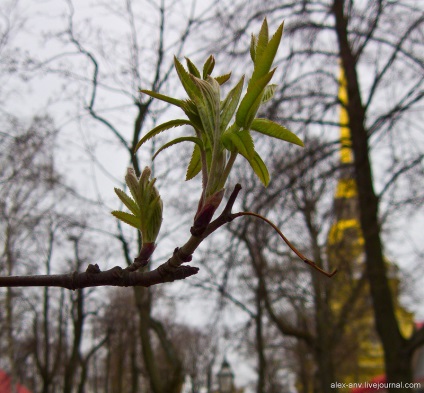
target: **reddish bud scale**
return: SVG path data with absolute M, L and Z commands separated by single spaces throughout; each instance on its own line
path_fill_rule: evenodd
M 142 247 L 138 256 L 134 259 L 134 263 L 135 263 L 141 264 L 141 268 L 147 265 L 151 256 L 156 248 L 156 244 L 154 243 L 144 243 Z
M 199 209 L 194 219 L 194 224 L 191 230 L 192 235 L 196 236 L 200 236 L 204 231 L 212 219 L 215 212 L 219 206 L 223 198 L 224 194 L 224 189 L 217 192 L 208 198 L 207 198 L 205 203 L 203 207 Z
M 205 206 L 204 206 L 202 210 L 197 214 L 195 219 L 194 224 L 190 231 L 193 236 L 200 236 L 204 231 L 210 222 L 215 212 L 217 207 L 214 206 L 210 204 L 209 204 Z

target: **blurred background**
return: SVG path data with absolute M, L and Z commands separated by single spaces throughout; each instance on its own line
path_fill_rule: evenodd
M 201 178 L 183 181 L 191 150 L 183 145 L 165 150 L 152 164 L 151 159 L 161 142 L 182 132 L 176 128 L 145 144 L 134 157 L 132 151 L 138 140 L 157 124 L 183 114 L 138 92 L 142 88 L 185 99 L 172 63 L 174 54 L 182 61 L 186 55 L 200 68 L 211 53 L 216 57 L 214 76 L 232 71 L 232 79 L 223 86 L 224 93 L 253 68 L 249 53 L 251 33 L 257 34 L 265 16 L 272 34 L 281 22 L 285 22 L 273 83 L 279 84 L 274 98 L 262 108 L 262 115 L 286 126 L 305 141 L 304 148 L 258 136 L 254 142 L 270 169 L 271 183 L 264 189 L 242 157 L 237 159 L 226 194 L 239 182 L 243 188 L 234 209 L 257 212 L 272 220 L 302 253 L 326 270 L 339 269 L 330 279 L 311 269 L 293 254 L 270 227 L 260 221 L 243 217 L 224 227 L 200 246 L 191 262 L 201 272 L 183 281 L 146 288 L 90 288 L 74 291 L 52 288 L 0 288 L 0 392 L 129 393 L 254 393 L 365 391 L 365 382 L 424 381 L 423 333 L 424 133 L 424 3 L 419 0 L 248 0 L 84 0 L 1 0 L 0 5 L 0 275 L 56 274 L 85 270 L 90 263 L 105 269 L 129 264 L 139 252 L 138 232 L 120 224 L 109 212 L 121 208 L 112 188 L 122 186 L 127 166 L 132 166 L 138 171 L 151 164 L 164 204 L 164 220 L 156 251 L 150 263 L 153 268 L 166 261 L 176 247 L 187 241 L 201 190 Z

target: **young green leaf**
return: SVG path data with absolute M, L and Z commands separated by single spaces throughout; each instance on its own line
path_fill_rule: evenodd
M 157 126 L 150 131 L 142 138 L 140 140 L 137 144 L 134 150 L 135 153 L 146 141 L 147 141 L 162 132 L 172 128 L 181 126 L 185 125 L 189 125 L 194 127 L 192 123 L 190 121 L 183 119 L 176 119 L 164 123 Z
M 192 76 L 193 81 L 200 92 L 201 99 L 198 100 L 197 107 L 200 118 L 202 123 L 203 129 L 206 133 L 210 143 L 214 142 L 216 130 L 220 131 L 218 127 L 220 104 L 220 88 L 218 82 L 208 75 L 207 80 L 202 80 Z
M 249 85 L 254 83 L 268 73 L 271 68 L 273 62 L 280 43 L 281 41 L 284 23 L 282 23 L 266 46 L 262 53 L 258 53 L 258 48 L 257 50 L 254 69 Z
M 162 217 L 163 205 L 158 191 L 155 185 L 156 178 L 150 179 L 151 171 L 150 167 L 145 167 L 140 177 L 137 177 L 133 168 L 128 168 L 125 178 L 126 183 L 134 199 L 132 199 L 121 190 L 115 189 L 116 193 L 120 199 L 129 209 L 133 214 L 120 211 L 113 211 L 112 214 L 120 220 L 138 229 L 141 233 L 143 243 L 155 243 L 162 221 Z
M 150 203 L 147 210 L 146 229 L 146 242 L 154 242 L 158 235 L 162 222 L 163 213 L 163 209 L 162 200 L 158 194 Z
M 202 165 L 201 162 L 201 152 L 199 147 L 196 143 L 187 169 L 186 176 L 186 181 L 190 180 L 196 176 L 201 170 Z
M 236 124 L 243 128 L 247 128 L 246 120 L 252 107 L 257 106 L 255 113 L 259 107 L 264 89 L 271 79 L 275 71 L 275 69 L 270 72 L 262 77 L 254 83 L 249 82 L 249 86 L 247 91 L 241 102 L 236 114 Z M 258 101 L 258 97 L 260 97 L 259 104 Z
M 197 77 L 197 78 L 201 78 L 200 73 L 196 66 L 192 62 L 189 58 L 186 57 L 185 60 L 186 58 L 187 67 L 190 73 Z
M 184 101 L 177 99 L 152 91 L 148 90 L 141 90 L 139 91 L 150 96 L 154 98 L 158 99 L 176 106 L 181 107 Z
M 256 48 L 256 58 L 260 57 L 266 48 L 268 44 L 269 38 L 268 25 L 266 17 L 263 22 L 258 36 Z
M 111 213 L 117 218 L 122 221 L 133 227 L 138 229 L 141 230 L 141 220 L 133 215 L 125 212 L 119 211 L 112 211 Z
M 140 192 L 145 195 L 144 199 L 150 199 L 150 195 L 154 185 L 156 179 L 152 179 L 150 182 L 149 179 L 151 175 L 151 170 L 150 168 L 146 166 L 143 170 L 138 180 L 139 188 Z
M 126 194 L 123 190 L 116 188 L 114 188 L 115 192 L 119 198 L 128 209 L 136 216 L 140 214 L 140 210 L 134 200 Z
M 202 101 L 207 108 L 207 112 L 212 120 L 212 124 L 214 124 L 216 116 L 220 106 L 220 88 L 218 82 L 213 78 L 208 76 L 206 80 L 196 78 L 192 78 L 195 83 L 199 89 L 202 95 L 203 100 Z M 202 120 L 203 123 L 203 117 Z
M 185 113 L 191 122 L 193 127 L 198 130 L 202 130 L 202 124 L 197 105 L 190 99 L 188 99 L 183 101 L 181 105 L 181 108 Z
M 256 54 L 257 39 L 255 35 L 253 34 L 251 34 L 250 52 L 250 55 L 253 62 L 255 62 Z
M 200 93 L 200 92 L 198 88 L 192 79 L 189 73 L 185 70 L 183 66 L 178 60 L 175 56 L 174 58 L 174 62 L 177 73 L 182 84 L 188 95 L 196 104 L 199 99 Z
M 265 187 L 267 187 L 269 183 L 270 177 L 268 170 L 265 164 L 259 155 L 259 154 L 255 153 L 253 157 L 249 158 L 245 157 L 248 161 L 253 170 Z
M 206 79 L 212 72 L 214 68 L 215 64 L 215 60 L 213 56 L 211 55 L 206 61 L 203 67 L 203 79 Z
M 253 120 L 251 126 L 251 130 L 256 131 L 269 136 L 292 143 L 303 147 L 304 145 L 301 139 L 299 138 L 293 133 L 283 126 L 268 119 L 257 118 Z
M 176 144 L 184 142 L 191 142 L 196 143 L 202 150 L 203 148 L 203 143 L 201 139 L 196 137 L 179 137 L 165 144 L 159 149 L 156 152 L 152 158 L 152 160 L 154 160 L 160 152 Z
M 218 76 L 214 78 L 219 84 L 220 85 L 222 85 L 229 80 L 231 76 L 231 71 L 230 73 Z
M 134 200 L 139 206 L 142 202 L 142 196 L 139 187 L 139 183 L 136 175 L 134 170 L 132 168 L 128 168 L 127 173 L 125 177 L 125 181 L 129 189 Z
M 247 158 L 251 158 L 254 156 L 255 152 L 253 140 L 248 130 L 241 130 L 243 131 L 230 132 L 226 132 L 221 136 L 221 140 L 224 145 L 231 147 L 227 150 L 233 151 L 232 146 L 234 146 L 240 154 Z
M 221 133 L 224 132 L 232 118 L 237 108 L 241 95 L 243 87 L 244 79 L 244 75 L 236 86 L 230 91 L 225 99 L 222 104 L 221 113 Z
M 264 90 L 264 93 L 262 97 L 261 105 L 271 100 L 273 97 L 278 86 L 279 85 L 273 84 L 269 84 L 271 85 L 266 86 Z
M 249 109 L 245 117 L 244 124 L 244 128 L 249 130 L 251 126 L 251 124 L 255 117 L 262 102 L 263 93 L 256 98 L 256 99 L 252 105 Z

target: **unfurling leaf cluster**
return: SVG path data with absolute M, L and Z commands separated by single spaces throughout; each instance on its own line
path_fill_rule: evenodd
M 245 158 L 263 184 L 267 186 L 270 179 L 268 168 L 256 150 L 251 132 L 255 132 L 291 143 L 303 146 L 303 142 L 284 126 L 265 118 L 258 118 L 257 113 L 262 105 L 272 99 L 277 86 L 270 83 L 276 69 L 271 68 L 281 41 L 283 30 L 282 23 L 273 35 L 269 37 L 267 20 L 265 19 L 257 36 L 252 35 L 250 52 L 253 63 L 253 72 L 247 83 L 247 88 L 243 95 L 244 75 L 229 91 L 225 97 L 221 97 L 221 86 L 230 79 L 231 73 L 218 76 L 211 76 L 215 66 L 215 58 L 211 55 L 206 61 L 200 71 L 190 59 L 186 58 L 186 67 L 174 56 L 174 65 L 180 81 L 188 97 L 184 99 L 178 99 L 150 90 L 140 90 L 145 94 L 178 107 L 185 113 L 186 118 L 171 120 L 157 126 L 141 138 L 136 145 L 134 153 L 147 141 L 161 133 L 176 127 L 190 126 L 193 131 L 191 135 L 178 137 L 162 145 L 154 154 L 153 159 L 162 151 L 178 143 L 191 142 L 194 146 L 186 174 L 186 180 L 190 180 L 200 173 L 202 177 L 202 190 L 192 229 L 192 234 L 200 235 L 207 227 L 223 198 L 226 182 L 236 159 L 239 154 Z M 145 171 L 139 179 L 129 170 L 126 180 L 133 199 L 120 190 L 115 190 L 118 196 L 132 213 L 112 212 L 116 217 L 140 230 L 145 242 L 154 242 L 160 227 L 162 210 L 162 204 L 152 181 L 147 183 Z
M 155 184 L 156 179 L 150 179 L 151 173 L 150 168 L 146 167 L 138 179 L 132 168 L 128 168 L 125 178 L 126 183 L 132 196 L 127 195 L 122 189 L 115 188 L 115 192 L 124 205 L 128 208 L 131 213 L 120 211 L 113 211 L 112 214 L 117 218 L 131 226 L 137 228 L 141 233 L 143 244 L 154 244 L 158 235 L 162 222 L 163 204 Z
M 221 99 L 221 86 L 230 79 L 231 73 L 215 77 L 211 76 L 215 63 L 214 57 L 210 56 L 206 61 L 201 72 L 190 59 L 186 58 L 187 70 L 178 59 L 174 58 L 175 68 L 181 83 L 188 96 L 186 99 L 178 99 L 148 90 L 140 90 L 145 94 L 181 108 L 188 119 L 175 119 L 159 125 L 146 134 L 137 144 L 136 151 L 147 141 L 162 132 L 181 126 L 191 126 L 194 132 L 192 135 L 179 137 L 170 141 L 159 148 L 153 158 L 166 148 L 182 142 L 190 142 L 194 144 L 192 155 L 187 169 L 186 180 L 190 180 L 201 172 L 203 183 L 203 190 L 196 217 L 207 207 L 211 198 L 216 202 L 217 196 L 221 195 L 234 162 L 238 154 L 243 155 L 265 187 L 269 184 L 270 177 L 267 167 L 255 148 L 251 132 L 257 132 L 275 138 L 302 146 L 302 141 L 285 127 L 268 119 L 256 117 L 259 108 L 273 97 L 277 85 L 270 83 L 275 71 L 271 67 L 281 41 L 283 30 L 283 24 L 280 25 L 274 35 L 269 39 L 267 20 L 265 19 L 257 36 L 252 35 L 250 50 L 254 68 L 243 97 L 244 75 L 229 92 L 225 98 Z

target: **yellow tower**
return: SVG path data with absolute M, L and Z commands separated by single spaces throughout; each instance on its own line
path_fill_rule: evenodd
M 340 275 L 334 278 L 337 292 L 332 303 L 332 308 L 335 315 L 339 313 L 343 304 L 351 297 L 353 288 L 359 288 L 360 292 L 354 305 L 354 309 L 350 314 L 352 320 L 348 322 L 345 337 L 339 348 L 340 364 L 337 372 L 340 381 L 348 383 L 371 381 L 375 377 L 384 374 L 384 367 L 383 350 L 375 330 L 368 284 L 364 281 L 361 285 L 357 285 L 361 279 L 365 281 L 365 272 L 363 247 L 364 241 L 360 230 L 357 190 L 353 169 L 354 156 L 351 147 L 351 139 L 348 114 L 346 108 L 348 102 L 347 89 L 347 83 L 342 68 L 339 79 L 340 123 L 340 173 L 334 198 L 334 222 L 329 232 L 327 241 L 328 249 L 328 255 L 331 265 L 339 267 Z M 398 269 L 394 264 L 387 262 L 391 285 L 395 299 L 396 309 L 403 333 L 407 336 L 412 333 L 413 325 L 413 315 L 400 306 L 397 300 L 398 294 Z
M 357 188 L 353 170 L 353 153 L 351 147 L 351 141 L 349 125 L 349 117 L 346 109 L 347 101 L 347 91 L 346 80 L 342 69 L 339 80 L 340 89 L 338 97 L 341 104 L 339 119 L 340 123 L 340 140 L 341 144 L 340 153 L 340 162 L 341 168 L 335 195 L 334 206 L 335 221 L 329 234 L 328 243 L 331 247 L 333 252 L 337 252 L 339 258 L 348 259 L 351 263 L 353 258 L 357 258 L 362 256 L 363 239 L 360 230 L 358 209 Z

